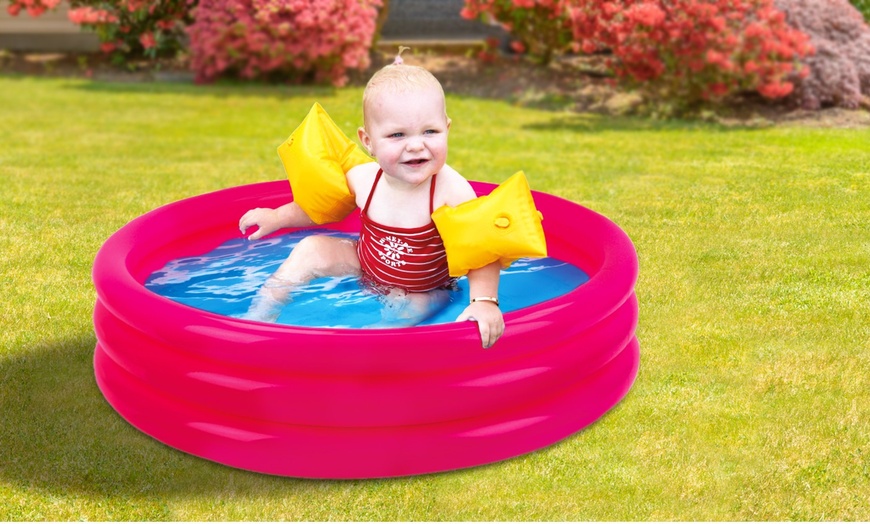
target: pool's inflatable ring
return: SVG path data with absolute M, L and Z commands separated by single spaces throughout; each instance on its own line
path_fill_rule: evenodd
M 635 251 L 626 234 L 604 216 L 552 195 L 534 193 L 535 204 L 548 217 L 544 224 L 550 256 L 578 265 L 591 277 L 587 283 L 562 297 L 506 314 L 506 333 L 492 349 L 482 350 L 476 326 L 469 322 L 384 330 L 305 328 L 246 321 L 197 310 L 155 294 L 144 287 L 145 279 L 171 259 L 204 253 L 238 234 L 236 217 L 256 206 L 276 207 L 292 199 L 286 181 L 250 185 L 198 196 L 159 208 L 130 222 L 106 241 L 95 259 L 93 274 L 97 295 L 94 318 L 97 343 L 94 360 L 97 383 L 110 404 L 136 428 L 173 447 L 226 465 L 270 474 L 319 478 L 356 478 L 410 475 L 485 464 L 535 450 L 569 436 L 599 418 L 627 393 L 637 373 L 639 355 L 635 332 L 638 309 L 633 289 L 638 269 Z M 353 214 L 330 228 L 358 232 L 359 216 Z M 472 183 L 479 195 L 492 192 L 492 184 Z

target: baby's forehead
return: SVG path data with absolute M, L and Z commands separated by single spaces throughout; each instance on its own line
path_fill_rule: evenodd
M 436 86 L 425 86 L 410 88 L 395 86 L 384 86 L 383 88 L 372 91 L 366 98 L 365 102 L 371 105 L 388 105 L 392 102 L 399 100 L 416 99 L 437 99 L 444 100 L 444 93 Z
M 430 72 L 418 66 L 394 65 L 383 68 L 374 75 L 367 85 L 363 95 L 364 106 L 366 101 L 385 96 L 410 93 L 421 93 L 433 90 L 443 97 L 444 93 L 440 83 Z
M 368 118 L 375 117 L 385 111 L 390 112 L 391 109 L 398 109 L 402 106 L 412 105 L 418 107 L 422 105 L 429 105 L 425 102 L 434 102 L 438 104 L 440 112 L 446 116 L 446 101 L 442 90 L 435 86 L 430 86 L 425 88 L 407 89 L 384 89 L 371 93 L 364 101 L 363 107 L 364 117 Z

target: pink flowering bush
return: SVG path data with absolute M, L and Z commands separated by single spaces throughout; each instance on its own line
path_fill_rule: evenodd
M 739 92 L 754 91 L 768 98 L 783 98 L 794 90 L 794 81 L 809 73 L 802 60 L 814 52 L 808 36 L 787 23 L 784 13 L 776 8 L 772 0 L 465 0 L 464 17 L 488 16 L 497 20 L 535 52 L 542 55 L 567 49 L 609 53 L 608 64 L 618 83 L 642 89 L 653 100 L 666 101 L 677 111 L 708 101 L 718 101 Z M 553 35 L 549 41 L 541 35 Z M 566 38 L 566 28 L 572 31 Z
M 45 11 L 54 9 L 59 4 L 61 0 L 9 0 L 9 4 L 7 7 L 7 12 L 12 16 L 18 16 L 22 10 L 26 11 L 31 17 L 37 17 L 44 13 Z
M 460 15 L 467 19 L 481 19 L 485 21 L 498 21 L 516 40 L 510 45 L 515 52 L 526 52 L 539 58 L 545 64 L 550 62 L 554 55 L 566 50 L 572 44 L 573 38 L 567 15 L 566 0 L 466 0 Z
M 794 87 L 790 79 L 808 74 L 800 60 L 814 52 L 807 35 L 787 24 L 784 14 L 773 5 L 773 0 L 612 0 L 604 1 L 574 0 L 569 10 L 575 36 L 583 50 L 609 49 L 612 53 L 610 65 L 619 82 L 640 87 L 655 99 L 670 101 L 677 109 L 689 108 L 705 101 L 717 101 L 739 92 L 754 91 L 767 98 L 781 98 L 790 94 Z
M 100 39 L 102 52 L 113 54 L 119 62 L 130 56 L 143 56 L 149 58 L 173 55 L 183 48 L 184 27 L 190 22 L 189 10 L 195 5 L 196 0 L 70 0 L 71 6 L 68 16 L 72 22 L 95 32 Z
M 189 28 L 191 63 L 198 82 L 210 82 L 223 75 L 234 74 L 244 78 L 281 77 L 343 85 L 347 80 L 347 72 L 353 69 L 364 70 L 369 64 L 369 52 L 376 30 L 377 7 L 381 4 L 380 0 L 201 0 L 195 12 L 194 22 Z
M 788 22 L 808 34 L 817 51 L 815 55 L 806 60 L 810 73 L 805 77 L 795 79 L 797 88 L 793 96 L 804 108 L 813 109 L 833 105 L 857 109 L 865 95 L 870 101 L 870 29 L 859 11 L 846 0 L 827 0 L 823 5 L 816 0 L 776 0 L 777 5 L 787 14 Z

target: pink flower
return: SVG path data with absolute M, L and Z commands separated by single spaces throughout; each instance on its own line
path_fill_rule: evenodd
M 798 75 L 801 79 L 805 79 L 809 76 L 811 71 L 810 70 L 809 66 L 808 66 L 804 64 L 801 69 L 798 73 Z
M 716 96 L 720 97 L 727 94 L 729 90 L 727 85 L 723 83 L 719 82 L 718 83 L 714 83 L 709 86 L 711 93 Z
M 767 98 L 778 98 L 785 97 L 793 91 L 794 85 L 788 82 L 778 83 L 774 82 L 772 83 L 764 84 L 758 88 L 758 92 L 763 96 Z
M 601 7 L 602 12 L 606 15 L 612 16 L 620 12 L 621 10 L 620 6 L 612 2 L 605 2 Z
M 20 4 L 14 3 L 10 3 L 7 7 L 7 12 L 12 16 L 18 16 L 22 8 Z
M 146 32 L 139 36 L 139 41 L 145 49 L 150 49 L 156 47 L 156 40 L 152 32 Z
M 485 63 L 490 63 L 494 62 L 496 58 L 494 54 L 490 52 L 485 50 L 480 50 L 477 55 L 477 59 Z
M 26 8 L 28 14 L 32 17 L 37 17 L 44 13 L 46 9 L 40 5 L 31 5 Z
M 69 9 L 68 16 L 69 20 L 77 25 L 90 24 L 95 24 L 116 23 L 118 20 L 116 16 L 107 11 L 93 8 L 89 6 Z
M 656 27 L 664 21 L 666 16 L 664 11 L 657 5 L 650 2 L 643 2 L 645 3 L 635 4 L 625 12 L 625 16 L 636 23 L 650 27 Z
M 518 40 L 513 40 L 510 44 L 511 49 L 515 52 L 521 54 L 526 52 L 526 47 L 524 43 Z
M 104 53 L 110 53 L 115 50 L 117 46 L 114 42 L 103 42 L 100 46 L 100 50 Z

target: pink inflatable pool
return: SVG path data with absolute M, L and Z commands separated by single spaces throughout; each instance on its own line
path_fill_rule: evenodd
M 504 337 L 490 350 L 483 350 L 473 322 L 384 330 L 309 328 L 246 321 L 194 309 L 155 294 L 144 287 L 145 279 L 171 259 L 200 254 L 239 234 L 236 220 L 250 207 L 278 207 L 292 198 L 286 180 L 238 187 L 174 202 L 133 220 L 108 239 L 95 258 L 93 277 L 97 293 L 94 318 L 97 341 L 94 360 L 97 383 L 109 403 L 132 425 L 171 447 L 226 465 L 269 474 L 315 478 L 362 478 L 412 475 L 480 465 L 530 452 L 569 436 L 598 419 L 627 393 L 637 375 L 639 351 L 635 335 L 638 311 L 634 290 L 638 267 L 636 253 L 627 235 L 609 219 L 559 197 L 535 192 L 536 204 L 543 214 L 550 256 L 578 265 L 591 280 L 566 295 L 504 315 L 507 327 Z M 356 213 L 331 229 L 358 232 L 359 218 Z M 478 195 L 490 192 L 495 185 L 474 182 Z

